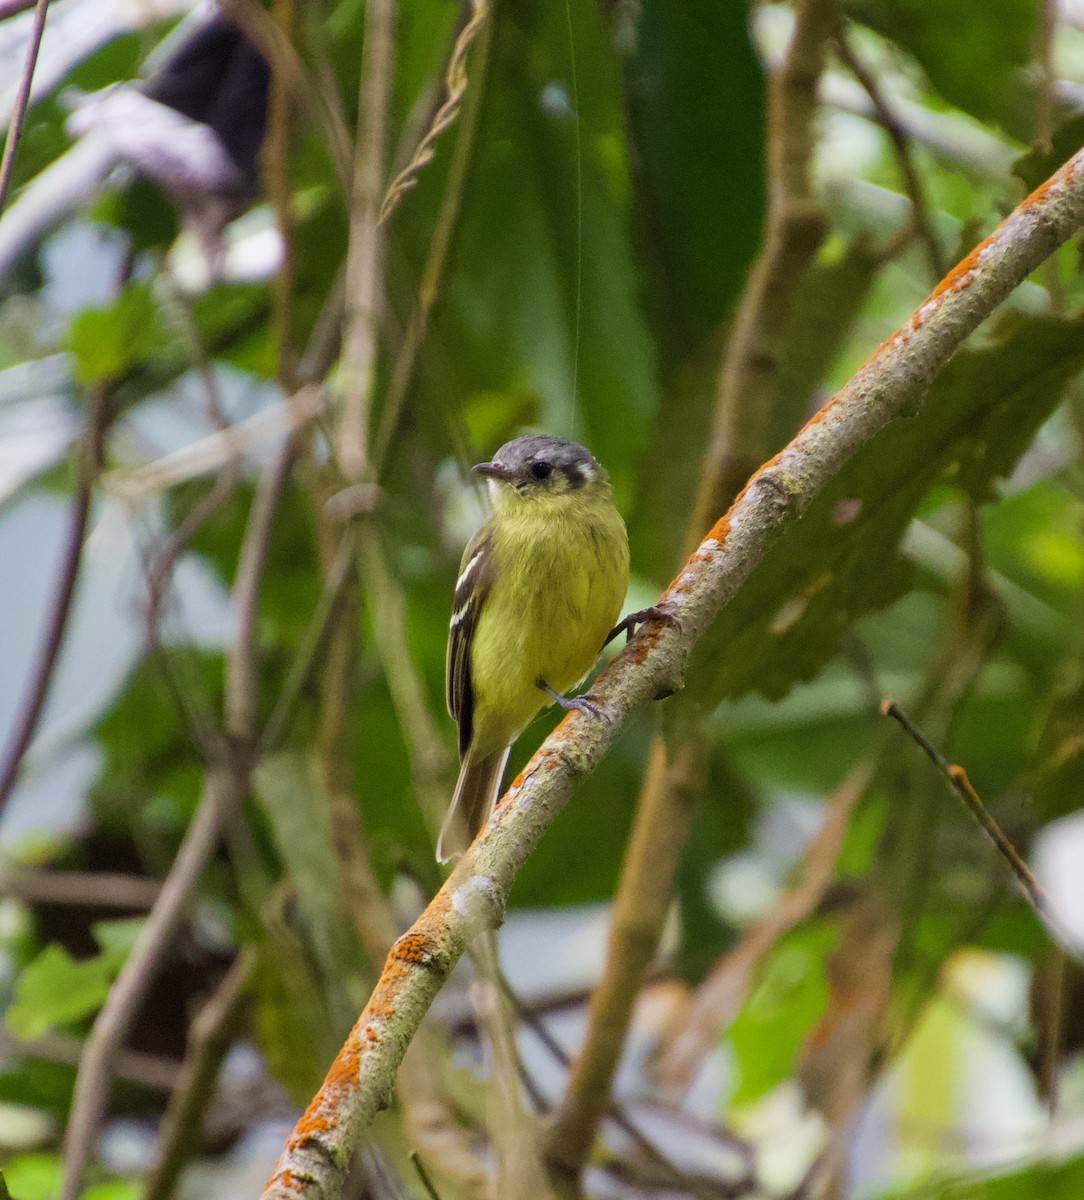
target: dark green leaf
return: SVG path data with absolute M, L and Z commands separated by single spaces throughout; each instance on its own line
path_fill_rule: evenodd
M 934 484 L 944 479 L 982 500 L 989 497 L 995 479 L 1007 473 L 1044 419 L 1058 403 L 1064 385 L 1084 364 L 1082 324 L 1049 318 L 1024 320 L 1004 341 L 986 349 L 961 351 L 936 379 L 918 416 L 895 422 L 864 446 L 769 552 L 693 653 L 685 694 L 697 700 L 712 702 L 756 690 L 773 699 L 783 696 L 796 681 L 811 678 L 837 652 L 843 632 L 862 614 L 886 606 L 904 593 L 913 577 L 910 565 L 899 553 L 898 543 L 923 498 Z
M 1030 191 L 1040 186 L 1065 162 L 1076 154 L 1084 144 L 1084 114 L 1078 114 L 1069 118 L 1054 131 L 1049 150 L 1033 148 L 1016 160 L 1013 165 L 1013 173 L 1019 177 Z
M 655 267 L 651 304 L 655 316 L 684 356 L 718 324 L 741 288 L 758 240 L 764 205 L 763 164 L 764 78 L 749 36 L 749 5 L 700 0 L 674 5 L 661 0 L 645 0 L 633 33 L 636 46 L 626 70 L 638 169 L 635 176 L 641 209 L 641 235 L 648 262 Z
M 1035 54 L 1038 7 L 1036 0 L 990 0 L 977 4 L 967 0 L 847 0 L 846 12 L 911 52 L 925 70 L 932 84 L 947 101 L 983 120 L 1000 122 L 1013 136 L 1026 141 L 1031 137 L 1032 101 L 1024 81 L 1024 70 Z

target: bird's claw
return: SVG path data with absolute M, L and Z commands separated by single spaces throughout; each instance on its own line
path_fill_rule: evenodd
M 652 606 L 630 614 L 623 618 L 609 633 L 604 644 L 607 645 L 622 632 L 626 632 L 626 643 L 631 641 L 636 632 L 639 625 L 651 622 L 656 622 L 680 629 L 680 623 L 675 616 L 658 606 Z
M 582 695 L 570 698 L 563 698 L 558 702 L 567 710 L 575 710 L 589 714 L 597 720 L 604 724 L 608 724 L 610 720 L 604 709 L 597 702 L 590 692 Z
M 608 724 L 610 719 L 602 707 L 596 702 L 597 698 L 590 693 L 568 698 L 561 695 L 552 689 L 542 678 L 536 681 L 539 688 L 549 695 L 552 701 L 567 711 L 578 711 L 588 714 L 603 723 Z

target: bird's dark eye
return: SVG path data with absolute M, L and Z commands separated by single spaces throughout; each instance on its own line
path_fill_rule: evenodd
M 553 469 L 551 464 L 545 461 L 536 461 L 531 464 L 530 469 L 530 473 L 534 479 L 541 481 L 547 478 L 551 475 Z

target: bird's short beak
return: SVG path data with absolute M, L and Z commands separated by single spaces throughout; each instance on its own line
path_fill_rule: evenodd
M 475 465 L 472 469 L 474 472 L 485 477 L 505 481 L 512 479 L 512 473 L 509 469 L 494 462 L 485 462 Z

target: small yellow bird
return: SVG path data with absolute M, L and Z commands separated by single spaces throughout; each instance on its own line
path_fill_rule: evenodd
M 453 799 L 438 840 L 437 859 L 444 863 L 464 852 L 488 818 L 497 800 L 510 747 L 538 711 L 550 702 L 599 714 L 588 698 L 563 698 L 591 669 L 616 622 L 629 584 L 629 553 L 626 529 L 614 502 L 607 474 L 584 446 L 549 436 L 525 436 L 506 443 L 493 458 L 472 468 L 487 480 L 494 513 L 466 546 L 456 586 L 447 655 L 447 702 L 458 727 L 461 768 Z

